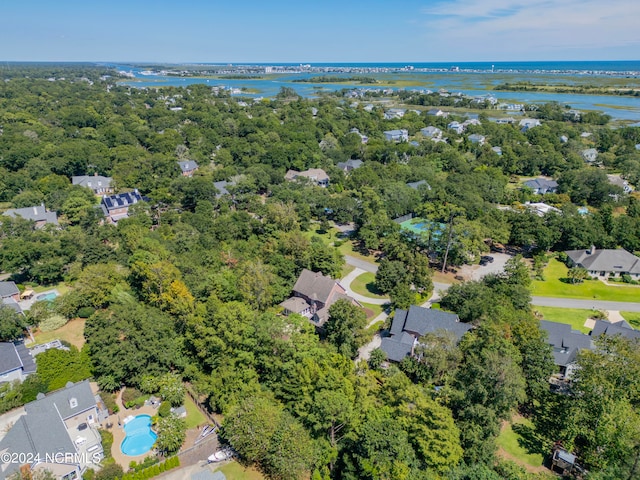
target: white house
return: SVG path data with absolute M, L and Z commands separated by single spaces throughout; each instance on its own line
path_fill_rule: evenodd
M 463 125 L 456 121 L 453 121 L 448 124 L 447 128 L 454 131 L 459 134 L 463 133 L 465 129 L 464 125 Z
M 429 127 L 422 128 L 420 131 L 423 136 L 430 138 L 441 138 L 443 133 L 442 130 L 436 127 L 432 126 L 427 126 Z

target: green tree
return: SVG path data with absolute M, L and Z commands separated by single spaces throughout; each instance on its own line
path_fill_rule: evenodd
M 0 304 L 0 341 L 4 342 L 17 340 L 23 336 L 26 326 L 24 316 L 19 314 L 13 309 Z
M 165 456 L 175 453 L 180 449 L 186 437 L 186 424 L 184 420 L 173 415 L 171 415 L 161 418 L 159 418 L 156 427 L 158 431 L 158 435 L 156 440 L 155 447 Z
M 359 347 L 363 345 L 366 339 L 364 330 L 366 326 L 366 315 L 362 308 L 352 304 L 349 300 L 344 299 L 340 299 L 333 304 L 329 309 L 329 318 L 325 325 L 325 330 L 328 341 L 337 347 L 341 353 L 350 358 L 355 358 Z

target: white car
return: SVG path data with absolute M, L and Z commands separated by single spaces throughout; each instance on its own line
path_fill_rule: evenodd
M 207 460 L 208 460 L 209 463 L 221 462 L 222 461 L 227 460 L 233 457 L 233 451 L 228 448 L 224 448 L 217 451 L 213 454 L 209 456 Z

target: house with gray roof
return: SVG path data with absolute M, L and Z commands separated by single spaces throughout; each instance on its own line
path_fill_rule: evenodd
M 586 162 L 591 163 L 595 162 L 597 159 L 598 155 L 598 151 L 594 148 L 589 148 L 589 149 L 582 150 L 581 155 Z
M 381 348 L 386 354 L 388 359 L 395 362 L 400 362 L 406 357 L 413 354 L 415 346 L 420 343 L 420 337 L 430 333 L 441 331 L 447 332 L 454 335 L 458 342 L 465 333 L 471 330 L 472 326 L 461 322 L 456 314 L 412 305 L 409 310 L 397 309 L 389 332 L 390 336 L 382 339 Z
M 198 165 L 195 161 L 191 160 L 187 160 L 185 161 L 179 161 L 177 162 L 181 170 L 182 177 L 183 176 L 188 177 L 192 177 L 194 172 L 198 169 Z
M 337 163 L 337 168 L 338 168 L 346 173 L 348 173 L 362 166 L 363 162 L 362 160 L 354 159 L 350 159 L 345 162 L 341 162 Z
M 227 187 L 231 186 L 235 186 L 235 182 L 231 181 L 226 181 L 222 181 L 214 182 L 214 186 L 218 191 L 219 192 L 215 194 L 217 200 L 218 199 L 226 195 L 230 195 L 230 193 L 227 189 Z
M 559 373 L 569 380 L 576 367 L 576 360 L 580 351 L 585 349 L 589 350 L 593 350 L 595 346 L 594 342 L 599 336 L 603 335 L 614 336 L 619 335 L 632 340 L 636 340 L 640 339 L 640 331 L 635 330 L 625 321 L 621 321 L 614 323 L 602 320 L 596 320 L 591 332 L 587 334 L 572 329 L 571 325 L 544 320 L 540 320 L 540 328 L 546 332 L 548 337 L 547 341 L 551 346 L 555 365 L 559 368 Z
M 429 127 L 422 128 L 420 131 L 423 136 L 433 139 L 436 138 L 441 138 L 443 133 L 442 130 L 434 126 L 427 126 Z
M 43 227 L 47 224 L 51 224 L 57 226 L 59 225 L 56 212 L 48 211 L 43 202 L 43 204 L 37 206 L 13 209 L 9 209 L 4 212 L 3 215 L 9 216 L 14 218 L 19 217 L 36 222 L 35 223 L 35 227 L 39 229 Z
M 524 118 L 519 121 L 519 125 L 521 128 L 521 132 L 525 132 L 532 128 L 542 125 L 539 119 Z
M 448 113 L 440 109 L 430 109 L 427 113 L 428 116 L 447 117 L 448 115 Z
M 24 410 L 25 414 L 18 418 L 8 432 L 0 441 L 0 452 L 22 452 L 28 460 L 24 465 L 0 457 L 0 471 L 6 478 L 24 466 L 34 471 L 41 469 L 50 470 L 56 479 L 69 479 L 80 478 L 87 468 L 94 468 L 104 457 L 100 435 L 96 427 L 98 423 L 105 420 L 108 415 L 100 398 L 92 393 L 88 379 L 74 384 L 70 382 L 63 388 L 47 395 L 39 394 L 36 400 L 25 405 Z
M 400 142 L 407 142 L 409 139 L 408 130 L 404 129 L 394 129 L 396 130 L 384 131 L 383 133 L 387 141 Z
M 418 180 L 420 181 L 412 182 L 408 182 L 406 185 L 411 188 L 415 190 L 419 190 L 421 186 L 425 185 L 426 190 L 431 190 L 431 188 L 429 184 L 428 184 L 426 180 Z
M 11 281 L 0 281 L 0 307 L 5 307 L 10 308 L 14 310 L 19 314 L 23 314 L 22 308 L 18 302 L 20 301 L 20 292 L 15 282 Z
M 324 276 L 321 272 L 314 272 L 304 269 L 301 273 L 292 290 L 294 295 L 280 304 L 283 309 L 284 315 L 296 313 L 307 318 L 318 328 L 322 328 L 329 317 L 329 309 L 337 300 L 344 299 L 356 306 L 363 307 L 360 303 L 348 295 L 346 289 L 337 281 L 328 276 Z
M 572 250 L 564 252 L 568 257 L 572 265 L 585 268 L 592 277 L 602 277 L 630 275 L 632 279 L 640 279 L 640 258 L 623 249 L 604 249 L 598 250 L 594 245 L 588 249 L 582 250 Z
M 480 134 L 472 134 L 468 136 L 468 140 L 473 144 L 477 144 L 481 146 L 484 145 L 486 140 L 484 136 Z
M 36 372 L 36 365 L 23 342 L 2 342 L 0 345 L 0 383 L 9 382 L 16 380 L 21 382 L 30 374 Z
M 558 183 L 555 181 L 542 178 L 537 178 L 535 179 L 524 181 L 524 185 L 532 189 L 534 194 L 538 194 L 542 195 L 548 193 L 556 193 L 558 188 Z
M 90 188 L 96 195 L 112 194 L 114 191 L 112 184 L 113 180 L 111 177 L 107 177 L 101 176 L 96 173 L 94 175 L 72 176 L 72 184 L 81 186 L 86 188 Z
M 457 121 L 453 121 L 448 124 L 447 128 L 454 131 L 459 134 L 463 133 L 465 129 L 465 126 Z

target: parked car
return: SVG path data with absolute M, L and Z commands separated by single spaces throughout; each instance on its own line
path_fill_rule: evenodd
M 223 448 L 210 455 L 207 459 L 209 463 L 221 462 L 229 459 L 233 457 L 233 451 L 229 448 Z
M 494 260 L 495 259 L 491 256 L 482 256 L 480 260 L 480 265 L 487 265 L 488 263 L 492 263 Z

